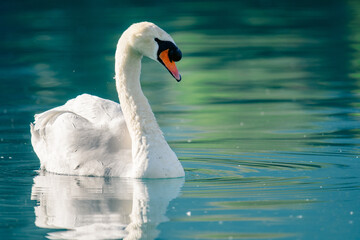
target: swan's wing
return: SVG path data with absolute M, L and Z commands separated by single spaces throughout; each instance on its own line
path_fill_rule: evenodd
M 83 117 L 89 121 L 95 124 L 100 124 L 105 123 L 105 124 L 114 119 L 118 119 L 119 118 L 123 119 L 123 115 L 121 109 L 120 104 L 112 101 L 95 96 L 87 94 L 82 94 L 75 98 L 70 100 L 62 107 L 73 112 Z
M 100 98 L 99 97 L 87 94 L 82 94 L 73 99 L 69 100 L 62 106 L 57 107 L 49 110 L 43 113 L 35 115 L 35 130 L 44 129 L 47 124 L 52 124 L 58 117 L 64 113 L 71 113 L 76 114 L 72 117 L 77 120 L 80 116 L 84 120 L 94 124 L 95 125 L 108 124 L 114 120 L 122 122 L 125 122 L 122 112 L 120 104 L 112 101 Z
M 41 168 L 52 172 L 68 174 L 87 175 L 106 175 L 105 172 L 112 168 L 117 159 L 116 158 L 121 150 L 127 150 L 131 147 L 131 143 L 128 131 L 119 105 L 113 102 L 88 95 L 82 95 L 69 101 L 64 105 L 35 116 L 35 123 L 31 125 L 32 143 L 35 151 L 40 158 Z M 126 158 L 123 163 L 124 167 L 128 165 Z
M 85 160 L 83 156 L 81 159 L 74 157 L 80 146 L 82 153 L 86 152 L 85 148 L 92 147 L 91 143 L 91 139 L 96 139 L 100 136 L 96 136 L 91 123 L 84 118 L 70 111 L 50 110 L 35 117 L 35 123 L 31 125 L 32 143 L 35 151 L 40 159 L 42 169 L 44 169 L 60 173 L 69 173 L 78 167 Z M 90 134 L 90 138 L 86 139 L 85 133 Z

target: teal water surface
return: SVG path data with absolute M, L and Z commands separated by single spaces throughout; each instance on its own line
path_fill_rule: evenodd
M 291 239 L 360 239 L 360 24 L 360 3 L 356 1 L 178 1 L 174 2 L 90 1 L 4 1 L 0 3 L 0 84 L 0 239 Z M 84 92 L 117 101 L 114 79 L 114 55 L 116 43 L 122 32 L 132 23 L 145 20 L 152 21 L 170 33 L 183 53 L 183 58 L 177 65 L 184 79 L 178 84 L 160 64 L 144 58 L 142 69 L 142 85 L 165 136 L 185 167 L 186 179 L 144 180 L 66 176 L 38 173 L 39 161 L 31 146 L 29 126 L 34 114 L 62 104 Z

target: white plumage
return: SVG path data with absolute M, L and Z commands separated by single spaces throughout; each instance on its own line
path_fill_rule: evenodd
M 140 82 L 141 58 L 145 56 L 162 63 L 179 82 L 180 78 L 174 62 L 179 60 L 179 56 L 175 57 L 170 54 L 162 54 L 164 46 L 171 49 L 164 49 L 170 52 L 179 51 L 171 37 L 161 29 L 152 23 L 143 22 L 131 25 L 123 34 L 118 43 L 115 58 L 116 85 L 120 100 L 120 104 L 88 94 L 84 94 L 70 100 L 64 105 L 36 115 L 34 124 L 31 124 L 32 144 L 34 149 L 40 160 L 41 169 L 55 173 L 73 175 L 111 176 L 139 178 L 161 178 L 180 177 L 184 176 L 184 171 L 178 159 L 167 143 L 159 127 L 149 104 L 141 89 Z

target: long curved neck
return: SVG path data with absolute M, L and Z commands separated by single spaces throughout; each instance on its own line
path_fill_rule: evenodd
M 140 83 L 140 76 L 142 55 L 130 45 L 132 33 L 126 31 L 119 40 L 117 47 L 115 59 L 116 85 L 123 114 L 132 142 L 132 160 L 131 173 L 127 176 L 138 178 L 157 178 L 180 177 L 184 176 L 184 171 L 175 154 L 167 143 L 157 123 L 147 99 L 143 94 Z
M 122 110 L 132 141 L 132 146 L 133 158 L 138 158 L 134 155 L 139 155 L 139 150 L 147 145 L 148 138 L 164 139 L 163 135 L 157 123 L 147 99 L 144 95 L 141 88 L 140 82 L 141 62 L 142 56 L 128 44 L 125 37 L 122 37 L 119 41 L 116 52 L 115 59 L 116 85 Z

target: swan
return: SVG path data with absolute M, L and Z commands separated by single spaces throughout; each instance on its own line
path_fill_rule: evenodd
M 115 80 L 120 104 L 88 94 L 83 94 L 68 101 L 63 105 L 34 116 L 35 120 L 30 126 L 32 147 L 40 160 L 40 169 L 58 174 L 73 175 L 121 177 L 134 178 L 175 178 L 184 176 L 184 170 L 176 155 L 166 141 L 153 113 L 149 103 L 142 91 L 140 83 L 141 60 L 144 55 L 162 64 L 179 83 L 181 77 L 175 63 L 182 58 L 182 54 L 170 35 L 154 24 L 149 22 L 134 23 L 123 33 L 118 42 L 115 55 Z

